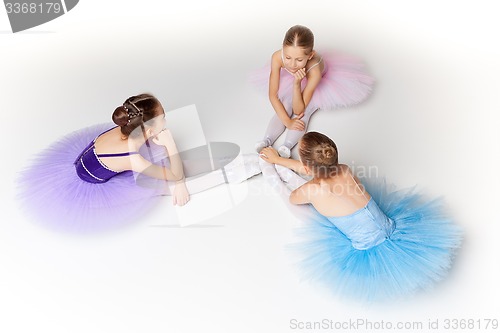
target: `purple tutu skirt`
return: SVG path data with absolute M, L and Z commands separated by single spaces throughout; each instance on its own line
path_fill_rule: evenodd
M 322 79 L 315 90 L 309 105 L 315 108 L 326 109 L 334 109 L 354 105 L 362 102 L 370 95 L 375 80 L 365 71 L 364 64 L 358 59 L 354 57 L 337 53 L 320 53 L 325 63 L 325 68 Z M 278 93 L 279 99 L 286 105 L 291 105 L 294 77 L 284 69 L 282 67 L 280 75 L 280 85 Z M 269 84 L 270 64 L 252 73 L 250 80 L 258 89 L 267 93 Z M 307 83 L 306 77 L 301 82 L 303 91 Z
M 53 227 L 75 230 L 96 230 L 120 225 L 139 220 L 147 214 L 160 199 L 160 183 L 155 180 L 157 186 L 141 186 L 137 185 L 136 179 L 131 171 L 118 174 L 105 183 L 97 184 L 85 182 L 78 177 L 75 170 L 74 161 L 86 146 L 100 134 L 114 125 L 108 124 L 100 124 L 76 131 L 60 139 L 47 148 L 36 155 L 29 166 L 21 171 L 17 179 L 19 207 L 34 221 Z

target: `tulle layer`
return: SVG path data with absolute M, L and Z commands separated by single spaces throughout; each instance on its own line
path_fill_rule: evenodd
M 395 222 L 396 228 L 393 234 L 382 243 L 367 250 L 358 250 L 352 247 L 350 240 L 327 219 L 315 211 L 307 226 L 298 229 L 298 235 L 304 240 L 291 247 L 301 255 L 300 265 L 305 278 L 320 282 L 338 296 L 367 301 L 380 301 L 409 295 L 421 289 L 427 289 L 446 276 L 456 251 L 461 242 L 461 229 L 452 223 L 443 212 L 442 203 L 438 200 L 424 202 L 421 195 L 412 191 L 388 191 L 385 183 L 369 184 L 365 182 L 367 189 L 384 213 Z
M 309 105 L 314 108 L 329 109 L 333 109 L 350 106 L 360 103 L 367 99 L 373 88 L 374 80 L 366 71 L 363 62 L 354 57 L 338 53 L 321 53 L 326 66 L 326 69 L 320 82 L 315 90 Z M 278 95 L 281 101 L 285 104 L 291 105 L 294 77 L 282 68 L 280 78 L 280 85 Z M 260 90 L 267 93 L 269 83 L 270 65 L 257 70 L 252 74 L 250 79 L 253 84 Z M 307 78 L 302 79 L 302 90 L 307 83 Z
M 84 148 L 101 133 L 110 128 L 112 124 L 101 124 L 76 131 L 62 138 L 35 156 L 30 166 L 21 171 L 17 180 L 18 190 L 18 198 L 23 211 L 37 222 L 64 229 L 91 230 L 100 229 L 123 224 L 137 220 L 146 214 L 156 203 L 159 199 L 159 190 L 157 186 L 138 186 L 132 172 L 122 173 L 101 184 L 94 184 L 83 181 L 76 175 L 74 161 Z

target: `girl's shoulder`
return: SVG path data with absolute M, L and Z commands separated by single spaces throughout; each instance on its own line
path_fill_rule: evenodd
M 277 50 L 278 51 L 273 52 L 271 59 L 272 63 L 278 63 L 282 64 L 282 53 L 281 49 Z
M 303 201 L 305 202 L 313 204 L 319 199 L 320 186 L 316 181 L 312 180 L 300 186 L 300 191 L 305 200 Z
M 96 138 L 94 142 L 94 146 L 96 150 L 96 153 L 117 153 L 127 151 L 129 150 L 129 143 L 128 139 L 124 138 L 121 132 L 119 127 L 114 127 L 108 131 L 104 132 Z
M 321 58 L 323 58 L 321 53 L 315 50 L 313 50 L 314 54 L 313 58 L 311 58 L 310 62 L 317 62 L 321 60 L 323 59 Z
M 283 67 L 283 63 L 281 54 L 281 50 L 277 50 L 272 54 L 271 61 L 271 71 L 279 73 L 280 69 Z
M 338 164 L 338 171 L 336 175 L 337 178 L 349 178 L 349 180 L 352 176 L 353 175 L 351 170 L 349 166 L 345 164 Z
M 322 186 L 318 180 L 312 179 L 314 180 L 312 180 L 308 182 L 303 185 L 304 189 L 307 190 L 307 194 L 308 193 L 311 200 L 312 200 L 319 194 L 322 187 Z
M 338 166 L 339 168 L 342 172 L 346 172 L 351 173 L 351 170 L 349 166 L 345 164 L 340 164 L 339 162 Z
M 307 72 L 314 69 L 314 68 L 318 68 L 317 69 L 320 74 L 323 70 L 324 66 L 322 55 L 315 51 L 314 55 L 307 63 L 305 68 Z
M 115 142 L 119 139 L 122 139 L 123 135 L 120 130 L 120 126 L 115 126 L 97 136 L 94 142 L 97 144 L 104 142 Z

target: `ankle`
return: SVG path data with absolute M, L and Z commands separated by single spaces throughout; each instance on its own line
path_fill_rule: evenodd
M 290 158 L 291 154 L 290 148 L 289 148 L 286 146 L 283 145 L 279 147 L 278 152 L 279 155 L 284 158 Z

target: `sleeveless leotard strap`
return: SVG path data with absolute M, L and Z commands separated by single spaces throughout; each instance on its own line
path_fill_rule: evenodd
M 313 68 L 319 65 L 323 60 L 322 56 L 319 61 L 310 67 L 306 72 L 307 73 Z
M 137 152 L 130 152 L 97 154 L 95 150 L 95 142 L 99 136 L 113 129 L 113 127 L 101 133 L 83 149 L 74 162 L 76 169 L 77 175 L 83 180 L 90 183 L 104 183 L 114 176 L 123 172 L 124 171 L 119 171 L 113 170 L 106 166 L 100 159 L 102 157 L 119 157 L 140 154 Z
M 120 157 L 134 155 L 139 153 L 137 152 L 125 152 L 123 153 L 117 153 L 99 154 L 96 153 L 97 158 L 98 157 Z M 97 138 L 119 126 L 115 126 L 103 132 L 96 137 L 93 141 L 94 144 L 96 140 L 97 140 Z M 92 144 L 91 146 L 90 144 L 90 148 L 95 149 L 95 146 Z
M 99 157 L 117 157 L 128 156 L 138 154 L 138 152 L 125 152 L 123 153 L 118 153 L 100 154 L 95 154 Z
M 361 189 L 361 188 L 357 182 L 352 175 L 350 171 L 349 173 L 348 171 L 349 175 L 355 184 L 358 190 L 360 190 L 364 198 L 368 201 L 370 201 L 370 199 L 368 199 L 368 198 L 365 194 L 365 193 L 364 189 Z

